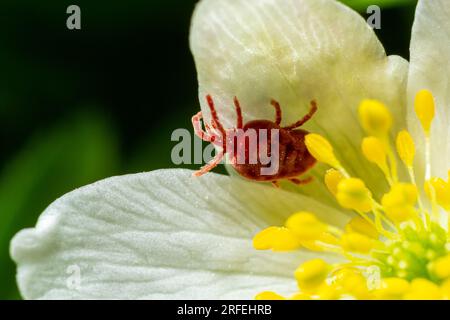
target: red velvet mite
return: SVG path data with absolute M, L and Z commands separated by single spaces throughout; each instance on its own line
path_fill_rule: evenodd
M 265 120 L 255 120 L 248 122 L 244 125 L 241 107 L 238 99 L 234 98 L 237 117 L 236 128 L 224 129 L 219 119 L 212 97 L 208 95 L 206 99 L 211 112 L 212 121 L 210 125 L 205 123 L 205 130 L 202 129 L 201 122 L 203 116 L 201 111 L 192 118 L 194 130 L 197 136 L 203 140 L 212 143 L 220 148 L 214 159 L 193 175 L 200 176 L 208 172 L 218 165 L 226 154 L 230 155 L 231 164 L 239 174 L 247 179 L 264 182 L 271 182 L 277 187 L 280 180 L 288 180 L 299 185 L 311 182 L 311 178 L 301 180 L 297 178 L 312 168 L 316 162 L 305 146 L 305 136 L 308 132 L 299 128 L 311 119 L 318 109 L 315 101 L 311 101 L 311 107 L 309 113 L 300 120 L 293 124 L 285 127 L 281 127 L 282 115 L 280 104 L 274 100 L 270 101 L 276 112 L 275 121 Z M 273 154 L 271 149 L 272 143 L 272 132 L 278 132 L 278 159 L 272 159 L 278 162 L 276 174 L 261 174 L 261 170 L 268 165 L 261 162 L 262 156 L 269 157 Z M 249 131 L 256 132 L 257 147 L 253 149 L 249 147 Z M 267 134 L 260 135 L 262 129 Z M 238 161 L 237 154 L 243 157 Z M 257 159 L 251 163 L 250 159 Z M 237 132 L 243 133 L 241 137 Z M 230 144 L 234 150 L 230 150 Z

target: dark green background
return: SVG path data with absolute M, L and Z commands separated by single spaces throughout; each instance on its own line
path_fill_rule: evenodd
M 51 0 L 1 0 L 0 5 L 0 259 L 0 299 L 20 298 L 15 283 L 15 267 L 9 257 L 8 251 L 10 238 L 20 229 L 33 226 L 39 214 L 56 198 L 75 188 L 109 176 L 172 167 L 170 152 L 174 144 L 170 140 L 172 131 L 177 128 L 190 128 L 190 117 L 198 110 L 196 72 L 187 43 L 190 19 L 196 0 L 135 0 L 121 1 L 99 0 L 79 1 Z M 367 5 L 378 4 L 383 7 L 382 28 L 378 33 L 390 54 L 399 54 L 407 58 L 410 34 L 414 10 L 415 0 L 347 0 L 364 15 Z M 66 27 L 66 8 L 72 4 L 80 5 L 82 12 L 82 31 L 69 31 Z

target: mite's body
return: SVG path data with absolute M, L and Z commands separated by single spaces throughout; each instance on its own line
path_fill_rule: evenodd
M 317 110 L 316 101 L 311 101 L 311 110 L 304 118 L 289 126 L 281 127 L 282 114 L 280 104 L 273 100 L 271 103 L 276 111 L 275 121 L 265 120 L 254 120 L 244 124 L 240 104 L 236 97 L 234 101 L 237 115 L 237 124 L 235 128 L 225 130 L 219 120 L 212 98 L 208 95 L 207 100 L 211 113 L 212 121 L 211 125 L 205 124 L 206 132 L 201 129 L 202 112 L 195 115 L 192 120 L 196 135 L 205 141 L 215 144 L 220 150 L 214 159 L 194 175 L 200 176 L 208 172 L 220 163 L 225 154 L 229 154 L 231 164 L 240 175 L 248 179 L 258 181 L 268 181 L 278 185 L 279 180 L 289 180 L 296 184 L 306 184 L 312 179 L 299 180 L 298 177 L 313 167 L 316 161 L 306 148 L 304 140 L 308 132 L 299 128 L 311 118 Z M 269 167 L 268 163 L 261 160 L 269 157 L 271 162 L 276 161 L 276 171 L 271 172 L 267 169 L 265 174 L 263 169 Z M 256 141 L 256 145 L 251 145 L 252 138 Z M 278 150 L 271 150 L 275 146 Z

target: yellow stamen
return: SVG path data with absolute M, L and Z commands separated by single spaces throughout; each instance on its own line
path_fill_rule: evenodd
M 305 143 L 308 149 L 312 156 L 320 162 L 325 163 L 341 171 L 343 170 L 341 165 L 334 153 L 333 148 L 327 139 L 326 139 L 320 135 L 316 134 L 308 134 L 305 138 Z
M 399 133 L 397 137 L 397 142 L 396 144 L 398 153 L 401 159 L 408 168 L 412 168 L 413 166 L 415 155 L 415 145 L 413 140 L 411 136 L 408 131 L 404 130 Z
M 338 191 L 338 185 L 344 178 L 340 171 L 333 169 L 331 169 L 326 172 L 324 181 L 329 191 L 330 191 L 335 197 Z
M 425 182 L 424 188 L 426 193 L 426 194 L 429 199 L 431 203 L 432 211 L 432 220 L 435 221 L 439 221 L 440 217 L 439 210 L 438 205 L 439 207 L 437 195 L 437 191 L 435 187 L 435 183 L 438 187 L 440 183 L 436 180 L 434 179 L 430 179 Z
M 291 298 L 291 300 L 312 300 L 312 299 L 311 295 L 304 293 L 296 293 L 298 294 L 294 294 Z
M 439 206 L 450 212 L 450 169 L 448 173 L 449 180 L 432 177 L 430 132 L 435 110 L 433 97 L 429 91 L 423 90 L 416 97 L 415 108 L 426 134 L 424 154 L 419 154 L 425 158 L 425 192 L 431 201 L 432 215 L 427 203 L 421 201 L 414 169 L 416 150 L 414 142 L 408 131 L 400 131 L 395 144 L 398 155 L 408 170 L 411 184 L 400 182 L 397 172 L 397 159 L 389 131 L 393 125 L 392 116 L 384 104 L 374 100 L 363 101 L 360 106 L 359 114 L 362 125 L 369 136 L 362 141 L 362 153 L 371 162 L 377 165 L 385 174 L 391 186 L 379 202 L 377 193 L 373 196 L 363 180 L 349 176 L 335 155 L 333 147 L 327 139 L 317 134 L 309 134 L 306 138 L 307 148 L 316 159 L 334 167 L 326 172 L 324 179 L 326 186 L 342 207 L 356 211 L 359 216 L 350 220 L 343 231 L 340 227 L 321 222 L 313 213 L 300 212 L 290 217 L 283 228 L 272 227 L 263 231 L 254 238 L 254 246 L 262 250 L 288 250 L 296 248 L 338 254 L 348 260 L 330 265 L 319 259 L 306 262 L 296 270 L 295 275 L 300 290 L 289 299 L 340 299 L 344 298 L 371 299 L 450 299 L 450 228 L 446 229 L 448 222 L 443 219 Z M 264 292 L 259 296 L 273 299 L 284 298 L 272 292 Z M 346 154 L 344 149 L 340 154 Z
M 369 292 L 367 284 L 367 279 L 362 275 L 360 271 L 354 268 L 343 268 L 335 273 L 334 282 L 334 286 L 345 295 L 348 294 L 356 298 L 361 299 L 367 299 L 369 296 Z
M 385 136 L 389 131 L 392 126 L 393 119 L 391 114 L 387 108 L 384 104 L 376 100 L 364 100 L 360 105 L 359 109 L 359 113 L 360 119 L 362 126 L 368 134 L 379 137 Z
M 269 227 L 256 235 L 253 240 L 253 245 L 256 250 L 264 250 L 283 251 L 287 251 L 294 250 L 300 248 L 301 244 L 299 239 L 288 229 L 283 227 Z
M 410 285 L 410 291 L 404 295 L 404 299 L 409 300 L 437 300 L 441 298 L 440 288 L 437 285 L 430 281 L 425 279 L 414 279 Z
M 321 286 L 325 281 L 327 277 L 330 267 L 326 262 L 320 259 L 315 259 L 306 262 L 301 265 L 295 272 L 295 277 L 297 281 L 299 287 L 302 291 L 309 292 L 313 291 Z
M 434 98 L 431 92 L 427 90 L 422 90 L 417 93 L 415 100 L 415 110 L 416 114 L 420 121 L 427 137 L 430 135 L 430 131 L 431 125 L 435 115 L 435 107 Z
M 362 146 L 362 150 L 365 157 L 371 162 L 376 164 L 382 171 L 385 175 L 389 183 L 392 184 L 392 180 L 389 168 L 387 164 L 387 156 L 385 148 L 382 142 L 378 138 L 374 137 L 368 137 L 363 139 Z
M 399 223 L 413 219 L 417 216 L 415 208 L 415 204 L 417 203 L 418 195 L 417 187 L 411 184 L 401 183 L 393 185 L 389 193 L 385 194 L 382 199 L 382 205 L 388 218 L 397 223 Z
M 339 299 L 340 295 L 340 293 L 332 286 L 325 284 L 324 284 L 320 286 L 317 293 L 317 298 L 321 300 L 334 300 Z
M 374 223 L 370 223 L 365 219 L 361 217 L 356 217 L 352 219 L 351 219 L 349 223 L 346 225 L 346 229 L 347 233 L 359 233 L 374 239 L 378 239 L 379 235 L 378 231 L 376 229 L 373 224 Z
M 440 289 L 441 293 L 443 299 L 450 300 L 450 279 L 447 280 L 443 282 L 445 283 L 442 284 Z
M 347 178 L 349 179 L 344 179 L 339 183 L 338 188 L 337 199 L 340 205 L 345 208 L 363 212 L 365 213 L 372 210 L 372 205 L 373 201 L 371 192 L 367 188 L 362 180 L 354 178 Z
M 328 228 L 326 224 L 324 224 L 317 219 L 315 215 L 307 212 L 300 212 L 291 216 L 286 222 L 286 226 L 296 237 L 302 241 L 310 241 L 317 240 L 321 238 L 322 234 L 326 232 Z
M 430 200 L 433 201 L 433 192 L 435 197 L 436 202 L 443 208 L 448 211 L 450 211 L 450 183 L 443 180 L 439 178 L 432 178 L 429 182 L 425 184 L 426 193 Z M 433 187 L 433 191 L 431 189 Z
M 430 267 L 430 268 L 435 275 L 441 279 L 445 279 L 450 278 L 450 254 L 446 256 L 445 256 L 434 261 Z
M 364 254 L 368 254 L 375 246 L 375 242 L 373 239 L 361 234 L 357 233 L 350 233 L 344 235 L 341 240 L 341 245 L 344 250 L 351 252 Z
M 257 300 L 287 300 L 283 297 L 282 296 L 270 291 L 266 291 L 261 293 L 260 293 L 254 298 Z
M 410 290 L 410 286 L 409 282 L 404 279 L 398 278 L 386 278 L 382 280 L 380 288 L 375 291 L 375 296 L 379 299 L 391 300 L 395 300 L 402 299 L 405 294 Z

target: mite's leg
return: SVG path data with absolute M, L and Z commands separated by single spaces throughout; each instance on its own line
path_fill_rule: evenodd
M 300 127 L 311 119 L 317 111 L 318 109 L 316 101 L 312 100 L 314 101 L 311 101 L 311 107 L 309 113 L 306 115 L 300 120 L 293 124 L 289 126 L 283 129 L 290 130 Z
M 202 117 L 203 119 L 202 112 L 200 112 L 198 113 L 192 117 L 192 122 L 195 134 L 201 139 L 208 142 L 212 142 L 214 141 L 214 137 L 210 135 L 210 133 L 205 132 L 202 128 L 201 123 Z M 204 126 L 208 129 L 206 130 L 209 131 L 207 125 Z
M 273 181 L 271 182 L 274 187 L 276 188 L 280 188 L 280 185 L 278 181 Z
M 310 177 L 303 180 L 297 179 L 289 179 L 289 181 L 297 185 L 305 185 L 311 183 L 313 181 L 313 177 Z
M 276 111 L 276 116 L 275 123 L 278 125 L 280 125 L 282 120 L 282 113 L 280 104 L 277 101 L 273 100 L 271 102 L 272 106 L 274 106 Z
M 223 151 L 219 151 L 219 153 L 207 164 L 199 170 L 193 174 L 193 176 L 198 177 L 199 177 L 207 173 L 213 169 L 218 165 L 219 165 L 222 160 L 224 156 L 224 152 Z
M 237 129 L 242 129 L 243 127 L 243 121 L 242 110 L 239 101 L 237 97 L 234 97 L 234 102 L 236 110 L 237 118 Z
M 215 108 L 214 102 L 211 96 L 209 95 L 207 95 L 206 99 L 211 112 L 211 116 L 213 120 L 213 122 L 224 138 L 226 136 L 226 132 L 221 123 L 218 117 L 217 112 Z

